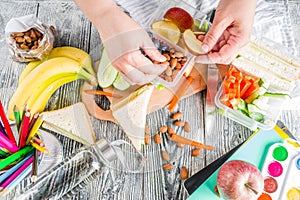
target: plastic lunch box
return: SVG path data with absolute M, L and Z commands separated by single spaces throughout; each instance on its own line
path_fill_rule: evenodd
M 252 130 L 259 128 L 266 130 L 271 129 L 274 127 L 281 113 L 284 104 L 293 96 L 293 92 L 297 89 L 295 86 L 300 73 L 299 63 L 296 58 L 285 54 L 274 48 L 275 45 L 268 41 L 268 42 L 252 37 L 249 44 L 241 50 L 240 55 L 231 64 L 246 75 L 250 74 L 262 79 L 266 88 L 267 89 L 260 94 L 264 97 L 258 96 L 256 101 L 262 105 L 264 112 L 264 119 L 260 121 L 255 120 L 239 110 L 231 108 L 221 103 L 222 96 L 224 91 L 222 85 L 219 89 L 215 98 L 215 103 L 222 111 L 224 115 L 237 122 L 247 127 Z M 248 108 L 249 104 L 247 104 Z
M 196 25 L 197 23 L 197 29 L 204 27 L 206 32 L 207 31 L 210 25 L 209 21 L 206 20 L 207 16 L 207 15 L 201 12 L 187 3 L 180 1 L 163 1 L 158 8 L 151 17 L 147 20 L 145 29 L 150 29 L 154 36 L 159 38 L 162 41 L 167 44 L 170 48 L 174 48 L 176 50 L 183 52 L 184 54 L 188 59 L 188 60 L 174 79 L 170 82 L 167 81 L 160 77 L 156 78 L 153 82 L 153 84 L 157 85 L 161 84 L 167 87 L 171 87 L 175 86 L 183 75 L 186 70 L 190 69 L 193 64 L 194 66 L 194 58 L 195 56 L 188 51 L 183 44 L 181 38 L 177 44 L 175 44 L 170 41 L 164 37 L 160 35 L 155 33 L 150 28 L 152 23 L 159 20 L 163 20 L 163 17 L 167 10 L 173 7 L 178 7 L 183 9 L 189 13 L 193 18 L 195 22 Z

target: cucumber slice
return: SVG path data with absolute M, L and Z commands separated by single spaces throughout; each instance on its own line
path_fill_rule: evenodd
M 101 88 L 106 88 L 112 85 L 114 82 L 117 76 L 118 72 L 116 68 L 112 65 L 110 60 L 105 49 L 103 48 L 102 50 L 100 62 L 98 67 L 97 76 L 98 83 Z
M 124 80 L 120 74 L 118 73 L 117 72 L 117 76 L 114 82 L 113 81 L 113 86 L 117 89 L 123 91 L 129 88 L 130 86 L 130 84 Z

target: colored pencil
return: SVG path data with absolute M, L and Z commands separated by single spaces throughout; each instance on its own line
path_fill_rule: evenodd
M 30 112 L 26 111 L 26 112 L 22 121 L 20 129 L 19 140 L 19 148 L 21 148 L 25 146 L 26 145 L 26 141 L 27 139 L 29 126 L 30 118 L 31 117 Z
M 33 163 L 34 157 L 32 156 L 21 166 L 10 176 L 0 185 L 0 188 L 5 188 L 19 176 L 29 165 Z
M 32 146 L 25 146 L 25 147 L 21 149 L 13 154 L 0 161 L 0 170 L 3 169 L 12 163 L 25 156 L 34 149 L 33 148 Z
M 43 116 L 41 115 L 39 115 L 38 119 L 37 119 L 32 128 L 31 131 L 30 131 L 26 141 L 26 144 L 29 144 L 32 138 L 37 132 L 43 122 Z
M 7 137 L 8 137 L 4 128 L 1 122 L 0 123 L 0 132 L 4 133 Z
M 32 141 L 42 147 L 45 147 L 45 143 L 38 138 L 34 136 L 32 139 Z
M 14 109 L 14 114 L 15 120 L 17 127 L 18 130 L 20 130 L 20 128 L 21 122 L 19 109 L 15 104 Z
M 22 180 L 27 177 L 29 173 L 30 174 L 32 167 L 32 163 L 30 163 L 14 180 L 8 185 L 7 186 L 0 194 L 5 195 L 15 188 Z
M 39 154 L 38 156 L 38 151 L 36 148 L 34 151 L 34 158 L 32 168 L 32 174 L 31 179 L 34 183 L 36 181 L 37 177 L 38 164 L 38 160 Z
M 2 150 L 4 149 L 0 149 L 0 157 L 7 157 L 8 153 L 5 151 Z
M 39 113 L 35 113 L 30 121 L 29 127 L 28 131 L 30 132 L 34 125 L 39 116 Z
M 0 146 L 3 148 L 7 149 L 9 152 L 14 153 L 18 151 L 19 149 L 14 143 L 1 132 L 0 133 Z
M 32 141 L 30 141 L 31 146 L 32 146 L 38 150 L 39 151 L 43 153 L 48 153 L 46 154 L 50 155 L 50 152 L 47 148 L 43 147 L 40 146 Z
M 33 158 L 33 151 L 31 152 L 23 159 L 15 165 L 8 170 L 3 174 L 0 177 L 0 183 L 1 183 L 9 177 L 22 166 L 23 166 L 25 162 L 31 158 Z
M 6 133 L 10 140 L 16 145 L 17 145 L 16 141 L 11 128 L 7 118 L 5 114 L 5 113 L 1 100 L 0 101 L 0 114 L 4 127 L 6 131 Z

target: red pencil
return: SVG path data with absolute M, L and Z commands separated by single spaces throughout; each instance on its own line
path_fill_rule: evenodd
M 24 117 L 22 121 L 20 130 L 19 139 L 19 148 L 23 148 L 26 144 L 26 142 L 28 134 L 29 124 L 31 115 L 29 111 L 26 111 L 24 115 Z
M 17 145 L 16 141 L 11 128 L 5 113 L 1 100 L 0 101 L 0 116 L 2 120 L 6 133 L 7 134 L 9 139 L 16 145 Z

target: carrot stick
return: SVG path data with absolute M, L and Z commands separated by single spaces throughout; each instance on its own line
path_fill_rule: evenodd
M 173 97 L 173 98 L 170 103 L 168 108 L 170 111 L 174 111 L 173 110 L 178 103 L 180 99 L 184 94 L 188 87 L 190 86 L 194 79 L 192 76 L 188 76 L 186 79 L 186 83 L 185 81 L 181 86 L 176 92 Z
M 213 146 L 204 144 L 184 137 L 173 133 L 173 134 L 170 135 L 171 139 L 175 142 L 181 143 L 182 144 L 186 144 L 192 146 L 203 148 L 209 150 L 213 150 L 214 148 Z
M 122 96 L 108 92 L 103 91 L 99 90 L 86 90 L 84 91 L 88 94 L 98 95 L 102 95 L 112 97 L 120 98 Z

